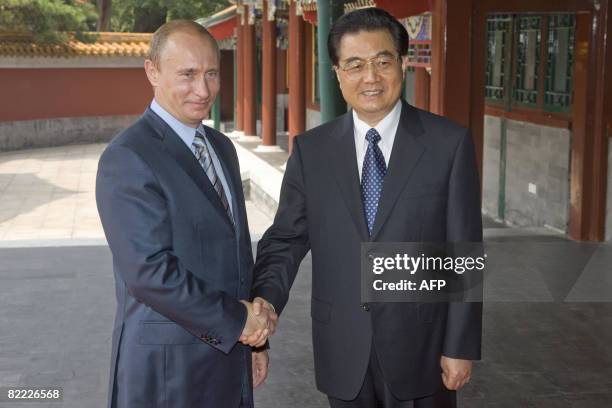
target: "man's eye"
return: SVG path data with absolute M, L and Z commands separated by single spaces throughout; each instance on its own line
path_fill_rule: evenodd
M 192 77 L 193 75 L 193 73 L 189 72 L 185 72 L 181 75 L 184 77 Z
M 217 71 L 212 71 L 207 73 L 207 76 L 212 79 L 217 78 L 219 74 Z
M 349 64 L 346 69 L 349 71 L 360 71 L 363 66 L 363 64 L 361 63 L 355 63 L 353 64 Z
M 378 61 L 378 65 L 381 67 L 386 67 L 390 65 L 390 61 L 383 60 L 379 60 L 381 61 Z

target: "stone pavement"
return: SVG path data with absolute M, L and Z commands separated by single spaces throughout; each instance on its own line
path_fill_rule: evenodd
M 66 394 L 62 403 L 0 403 L 0 408 L 41 407 L 99 408 L 105 406 L 109 365 L 111 331 L 115 302 L 110 254 L 100 230 L 93 198 L 95 167 L 103 145 L 88 145 L 24 151 L 0 154 L 0 333 L 0 386 L 62 386 Z M 579 278 L 572 302 L 546 301 L 493 300 L 485 304 L 483 361 L 476 364 L 472 381 L 460 395 L 460 407 L 612 407 L 612 303 L 608 299 L 612 282 L 609 266 L 612 262 L 609 248 L 604 248 L 585 265 L 589 279 Z M 310 325 L 310 256 L 302 264 L 276 335 L 272 340 L 270 374 L 266 384 L 256 391 L 257 406 L 268 408 L 322 408 L 327 406 L 325 397 L 315 390 Z M 533 265 L 553 263 L 555 255 L 541 254 L 543 248 L 531 245 L 539 242 L 560 243 L 566 251 L 584 251 L 585 246 L 570 242 L 546 229 L 516 230 L 486 220 L 485 233 L 488 241 L 508 244 L 501 253 L 502 263 L 519 266 L 508 276 L 499 272 L 493 294 L 497 296 L 512 286 L 507 277 L 522 276 L 524 288 L 532 290 L 535 282 L 552 287 L 567 280 L 561 269 L 552 282 L 535 280 L 543 275 Z M 258 200 L 247 203 L 254 244 L 271 220 L 268 201 L 278 189 L 279 172 L 283 169 L 278 155 L 269 161 L 269 153 L 256 152 L 252 141 L 236 140 L 245 179 L 256 178 L 271 185 L 249 185 L 251 196 Z M 581 295 L 600 294 L 599 302 Z
M 27 150 L 0 154 L 0 241 L 93 238 L 104 238 L 95 205 L 94 190 L 97 161 L 105 145 L 101 144 L 83 145 Z
M 101 244 L 105 243 L 104 235 L 95 204 L 95 181 L 98 159 L 107 144 L 89 144 L 37 149 L 0 153 L 0 246 L 31 246 Z M 251 231 L 254 236 L 260 236 L 271 223 L 271 216 L 261 211 L 253 202 L 249 200 L 247 207 Z

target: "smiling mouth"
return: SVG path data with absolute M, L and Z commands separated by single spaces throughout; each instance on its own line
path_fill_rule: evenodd
M 205 102 L 189 102 L 190 104 L 199 106 L 203 107 L 207 105 L 207 103 Z
M 362 95 L 367 96 L 377 96 L 381 94 L 382 94 L 383 91 L 381 90 L 367 90 L 369 91 L 364 91 L 363 90 Z

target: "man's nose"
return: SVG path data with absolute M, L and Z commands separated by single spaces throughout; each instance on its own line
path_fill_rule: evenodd
M 364 68 L 363 79 L 366 82 L 376 82 L 379 78 L 378 72 L 377 68 L 373 62 L 371 62 L 366 64 Z
M 203 99 L 207 99 L 210 94 L 209 86 L 204 75 L 196 80 L 194 92 L 198 95 L 197 96 Z

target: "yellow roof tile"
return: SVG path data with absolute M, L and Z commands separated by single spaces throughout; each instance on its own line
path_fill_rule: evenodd
M 85 43 L 78 40 L 73 37 L 64 43 L 58 44 L 35 44 L 32 40 L 32 35 L 27 33 L 0 32 L 0 57 L 63 57 L 94 56 L 105 57 L 124 56 L 143 57 L 147 54 L 152 33 L 116 33 L 106 32 L 89 34 L 97 35 L 96 41 L 92 43 Z

